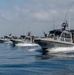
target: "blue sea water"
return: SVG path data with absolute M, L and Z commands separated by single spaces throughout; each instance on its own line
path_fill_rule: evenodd
M 0 75 L 74 75 L 74 58 L 72 57 L 68 58 L 70 57 L 65 58 L 63 57 L 59 58 L 61 57 L 58 58 L 54 56 L 50 55 L 43 55 L 43 54 L 36 51 L 35 52 L 35 48 L 33 51 L 32 47 L 30 50 L 30 47 L 13 47 L 12 45 L 8 44 L 0 44 Z

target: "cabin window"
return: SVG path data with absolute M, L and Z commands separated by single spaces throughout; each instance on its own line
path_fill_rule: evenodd
M 71 35 L 70 34 L 66 34 L 66 37 L 64 38 L 71 38 Z
M 71 35 L 68 33 L 64 33 L 63 32 L 62 37 L 67 38 L 71 38 Z

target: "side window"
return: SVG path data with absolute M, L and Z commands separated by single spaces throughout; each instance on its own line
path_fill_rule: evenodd
M 64 38 L 71 38 L 71 35 L 70 34 L 66 34 L 66 37 Z
M 63 32 L 62 37 L 65 38 L 65 33 L 64 34 Z
M 71 35 L 68 33 L 63 33 L 62 36 L 64 38 L 71 38 Z

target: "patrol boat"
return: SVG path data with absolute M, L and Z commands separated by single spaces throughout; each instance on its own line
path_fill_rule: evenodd
M 73 37 L 73 33 L 69 30 L 67 30 L 68 25 L 67 21 L 62 24 L 62 28 L 60 29 L 53 30 L 49 32 L 49 36 L 42 38 L 38 38 L 34 40 L 36 44 L 37 43 L 38 43 L 44 51 L 48 51 L 46 50 L 57 47 L 67 47 L 74 46 Z
M 12 38 L 12 35 L 10 34 L 3 37 L 0 37 L 0 43 L 11 43 L 10 39 Z

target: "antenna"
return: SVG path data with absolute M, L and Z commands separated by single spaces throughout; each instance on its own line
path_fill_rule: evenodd
M 54 18 L 54 14 L 53 16 L 53 31 L 55 27 Z
M 24 34 L 24 30 L 25 26 L 26 25 L 22 24 L 23 26 L 22 30 L 23 32 L 23 36 Z
M 72 2 L 67 11 L 65 16 L 65 20 L 63 21 L 66 21 L 67 16 L 71 7 L 73 6 L 74 2 Z
M 69 16 L 69 31 L 70 29 L 70 14 Z

